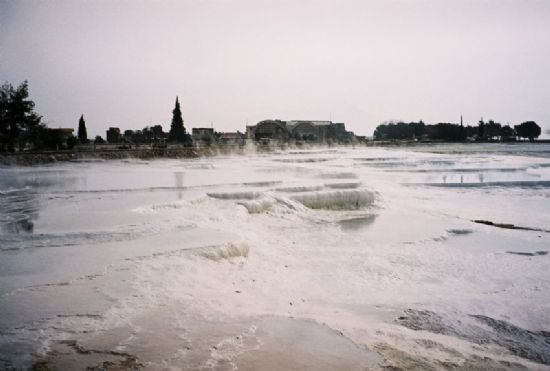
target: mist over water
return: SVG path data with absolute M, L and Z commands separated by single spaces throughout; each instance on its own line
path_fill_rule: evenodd
M 62 163 L 36 167 L 0 168 L 0 369 L 24 369 L 39 361 L 58 369 L 81 369 L 104 366 L 105 361 L 123 367 L 229 370 L 283 369 L 298 365 L 303 369 L 380 369 L 384 367 L 434 369 L 446 367 L 520 369 L 550 369 L 550 212 L 550 144 L 430 145 L 399 148 L 317 148 L 248 156 L 224 156 L 186 160 L 123 161 Z

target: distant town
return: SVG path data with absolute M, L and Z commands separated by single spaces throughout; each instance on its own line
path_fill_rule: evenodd
M 343 122 L 311 120 L 291 120 L 267 119 L 245 127 L 243 131 L 225 132 L 216 131 L 214 127 L 194 127 L 189 134 L 184 124 L 179 100 L 176 96 L 169 132 L 164 131 L 162 125 L 147 126 L 142 129 L 124 129 L 113 126 L 106 131 L 105 138 L 99 135 L 94 138 L 88 138 L 85 116 L 81 114 L 76 132 L 74 128 L 48 128 L 42 121 L 42 117 L 34 111 L 34 102 L 29 98 L 27 81 L 16 87 L 4 82 L 0 89 L 0 152 L 11 153 L 46 151 L 64 151 L 128 150 L 142 148 L 160 149 L 177 148 L 242 147 L 249 144 L 260 147 L 283 145 L 324 144 L 350 144 L 389 143 L 398 141 L 423 142 L 446 142 L 511 142 L 521 140 L 533 141 L 541 135 L 541 128 L 534 121 L 527 121 L 517 125 L 503 125 L 492 120 L 486 122 L 482 119 L 474 126 L 464 125 L 461 116 L 460 123 L 440 123 L 428 125 L 423 122 L 389 122 L 379 125 L 374 132 L 372 140 L 347 130 Z
M 345 144 L 365 142 L 366 138 L 346 130 L 344 123 L 334 123 L 330 121 L 304 120 L 296 120 L 286 121 L 269 119 L 261 121 L 254 125 L 246 126 L 245 131 L 225 132 L 220 132 L 211 127 L 194 127 L 189 135 L 184 125 L 179 99 L 176 97 L 171 126 L 168 132 L 164 131 L 162 125 L 148 126 L 140 130 L 128 129 L 123 131 L 117 127 L 110 127 L 106 132 L 105 139 L 97 135 L 93 141 L 94 146 L 109 144 L 116 145 L 122 149 L 130 149 L 137 146 L 150 145 L 156 148 L 166 148 L 170 145 L 182 145 L 188 147 L 233 146 L 243 146 L 248 143 L 252 143 L 263 146 L 282 144 L 324 143 L 331 144 Z M 87 137 L 84 117 L 82 116 L 79 121 L 78 134 L 78 142 L 81 146 L 91 142 Z M 56 129 L 63 130 L 65 135 L 72 135 L 71 129 Z

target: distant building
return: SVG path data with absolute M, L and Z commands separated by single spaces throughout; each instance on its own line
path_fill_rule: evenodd
M 123 138 L 129 141 L 133 141 L 133 137 L 135 136 L 137 131 L 131 130 L 125 130 L 123 136 Z
M 120 129 L 115 127 L 111 127 L 107 130 L 106 135 L 107 142 L 112 143 L 117 143 L 121 142 L 121 138 L 122 140 Z
M 247 126 L 247 138 L 257 141 L 269 140 L 271 141 L 286 142 L 291 140 L 300 141 L 321 143 L 322 142 L 348 142 L 354 139 L 354 133 L 345 130 L 345 123 L 334 123 L 330 121 L 300 120 L 283 121 L 279 120 L 264 120 L 253 126 Z
M 161 125 L 154 125 L 156 126 L 146 127 L 141 131 L 141 139 L 143 143 L 165 143 L 169 133 L 165 133 Z
M 254 125 L 246 127 L 247 131 L 247 138 L 257 141 L 267 140 L 266 139 L 284 142 L 288 141 L 291 137 L 291 133 L 288 129 L 285 121 L 277 120 L 264 120 Z
M 57 137 L 61 139 L 59 140 L 65 141 L 73 135 L 74 129 L 72 128 L 47 128 L 48 135 L 49 134 Z
M 246 140 L 246 135 L 238 131 L 236 132 L 225 132 L 219 133 L 218 140 L 220 144 L 231 145 L 244 145 Z
M 152 126 L 150 129 L 151 132 L 153 137 L 152 138 L 153 140 L 166 139 L 168 135 L 167 133 L 163 132 L 163 129 L 161 125 L 154 125 L 156 126 Z
M 59 150 L 68 148 L 68 139 L 73 136 L 74 129 L 70 128 L 47 128 L 46 131 L 45 141 L 48 146 L 53 149 Z
M 215 143 L 216 141 L 215 133 L 213 128 L 193 128 L 192 131 L 192 138 L 194 143 L 202 144 L 205 145 L 209 145 Z

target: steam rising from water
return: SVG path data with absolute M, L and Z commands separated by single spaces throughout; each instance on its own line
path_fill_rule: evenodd
M 475 146 L 375 149 L 308 150 L 247 157 L 219 157 L 201 161 L 178 161 L 71 163 L 24 169 L 0 168 L 0 368 L 26 368 L 36 361 L 36 353 L 54 369 L 70 358 L 77 368 L 103 367 L 106 360 L 122 367 L 136 361 L 153 368 L 248 367 L 272 365 L 273 360 L 290 367 L 299 359 L 313 370 L 330 363 L 341 369 L 388 367 L 436 369 L 444 364 L 450 367 L 540 369 L 547 366 L 550 283 L 548 276 L 548 227 L 550 160 L 528 145 L 518 145 L 516 153 L 507 146 L 489 156 Z

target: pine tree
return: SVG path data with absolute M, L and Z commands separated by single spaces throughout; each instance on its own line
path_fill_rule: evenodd
M 88 143 L 87 132 L 83 115 L 81 115 L 81 118 L 79 119 L 78 134 L 79 143 L 84 144 Z
M 169 134 L 169 141 L 176 142 L 184 143 L 187 139 L 186 130 L 185 130 L 181 112 L 180 105 L 177 96 L 176 100 L 175 107 L 173 111 L 173 115 L 171 124 L 171 128 Z

